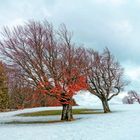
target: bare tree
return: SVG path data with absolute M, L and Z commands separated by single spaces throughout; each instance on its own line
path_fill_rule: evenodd
M 85 52 L 85 50 L 83 48 L 79 47 L 75 47 L 75 44 L 73 44 L 71 38 L 72 38 L 72 34 L 69 32 L 67 30 L 65 26 L 66 25 L 62 25 L 59 31 L 57 32 L 59 37 L 59 46 L 57 54 L 55 56 L 57 55 L 57 59 L 56 60 L 54 56 L 51 57 L 53 58 L 49 59 L 53 61 L 48 61 L 49 63 L 48 65 L 49 69 L 52 73 L 51 72 L 52 80 L 52 84 L 48 83 L 41 83 L 41 85 L 47 84 L 48 85 L 51 87 L 51 92 L 49 90 L 49 94 L 53 93 L 52 94 L 56 96 L 56 97 L 60 102 L 63 107 L 62 113 L 61 120 L 69 120 L 69 121 L 73 119 L 72 108 L 73 100 L 72 98 L 75 93 L 80 90 L 83 89 L 87 88 L 86 83 L 86 77 L 83 70 L 84 66 L 84 59 L 83 55 Z M 45 91 L 42 92 L 46 92 L 46 89 Z
M 12 31 L 8 28 L 4 28 L 4 30 L 2 34 L 3 38 L 0 43 L 0 51 L 10 62 L 11 63 L 18 66 L 18 68 L 21 72 L 23 77 L 28 81 L 29 81 L 29 79 L 32 84 L 32 86 L 37 87 L 40 82 L 47 82 L 50 78 L 54 78 L 56 77 L 53 77 L 58 75 L 57 70 L 57 66 L 59 67 L 57 59 L 58 57 L 58 49 L 56 33 L 54 30 L 52 25 L 46 21 L 43 23 L 32 21 L 31 21 L 24 25 L 25 26 L 21 26 L 15 27 Z
M 109 109 L 108 101 L 112 99 L 115 95 L 116 97 L 124 87 L 126 84 L 126 83 L 123 79 L 123 69 L 120 65 L 115 59 L 114 57 L 107 48 L 106 48 L 102 54 L 99 54 L 99 53 L 92 50 L 89 50 L 88 53 L 89 59 L 87 63 L 88 63 L 89 67 L 88 71 L 88 75 L 89 91 L 93 94 L 97 96 L 102 102 L 104 111 L 105 113 L 110 112 L 110 107 Z
M 123 101 L 124 104 L 132 104 L 136 102 L 140 104 L 140 95 L 135 91 L 134 90 L 130 90 L 128 93 L 128 95 L 124 97 L 122 101 Z
M 132 90 L 128 92 L 128 95 L 132 98 L 134 102 L 138 102 L 140 105 L 140 95 L 134 90 Z

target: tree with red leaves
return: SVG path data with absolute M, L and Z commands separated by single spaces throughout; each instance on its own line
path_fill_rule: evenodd
M 36 94 L 32 97 L 36 98 L 38 93 L 41 93 L 45 95 L 49 95 L 51 97 L 57 98 L 63 107 L 62 116 L 62 120 L 73 120 L 72 113 L 72 109 L 71 104 L 73 95 L 78 91 L 86 88 L 86 81 L 85 76 L 83 71 L 84 63 L 84 59 L 83 55 L 84 53 L 84 49 L 75 46 L 75 44 L 71 42 L 72 34 L 68 32 L 65 26 L 63 24 L 59 30 L 54 30 L 52 25 L 46 21 L 44 22 L 39 22 L 31 21 L 23 26 L 19 26 L 12 29 L 5 28 L 3 32 L 3 37 L 0 42 L 0 51 L 7 59 L 6 63 L 9 59 L 13 66 L 15 63 L 22 72 L 22 76 L 33 85 L 28 85 L 36 89 Z
M 78 91 L 83 89 L 87 89 L 86 80 L 85 76 L 84 75 L 80 75 L 77 70 L 72 70 L 70 75 L 69 72 L 66 71 L 63 76 L 58 82 L 57 84 L 53 82 L 50 82 L 40 83 L 38 87 L 38 92 L 41 92 L 43 94 L 48 94 L 52 96 L 55 96 L 59 101 L 63 107 L 62 113 L 61 120 L 65 120 L 69 121 L 73 119 L 72 108 L 73 99 L 72 101 L 73 94 L 74 96 Z M 46 88 L 47 86 L 47 90 Z
M 71 41 L 71 35 L 67 30 L 65 26 L 63 25 L 60 30 L 59 33 L 61 39 L 60 41 L 61 47 L 57 48 L 59 53 L 58 54 L 57 65 L 55 64 L 50 64 L 54 66 L 49 68 L 52 72 L 51 79 L 44 83 L 41 82 L 39 85 L 40 92 L 44 94 L 48 94 L 51 96 L 55 96 L 59 101 L 63 107 L 62 113 L 61 120 L 67 120 L 69 121 L 73 119 L 72 110 L 72 98 L 74 94 L 80 90 L 87 89 L 86 76 L 84 71 L 85 67 L 85 59 L 84 57 L 85 51 L 84 49 L 79 47 L 75 48 Z M 53 62 L 56 63 L 56 62 L 57 61 Z M 44 90 L 43 88 L 44 86 Z

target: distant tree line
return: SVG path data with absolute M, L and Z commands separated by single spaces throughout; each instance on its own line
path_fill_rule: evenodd
M 108 48 L 104 49 L 103 53 L 98 52 L 93 49 L 86 49 L 78 45 L 72 41 L 72 33 L 68 31 L 65 25 L 61 25 L 58 30 L 54 29 L 53 25 L 46 21 L 42 22 L 31 21 L 23 26 L 18 26 L 12 29 L 4 28 L 0 42 L 0 50 L 1 54 L 5 57 L 5 62 L 8 68 L 7 74 L 8 78 L 8 93 L 10 98 L 11 108 L 21 107 L 42 106 L 48 106 L 48 102 L 55 103 L 63 106 L 61 120 L 73 120 L 72 105 L 74 102 L 72 98 L 75 93 L 81 90 L 88 90 L 99 98 L 103 104 L 103 108 L 105 113 L 110 112 L 108 101 L 121 92 L 126 84 L 126 82 L 123 77 L 124 70 L 119 63 L 111 53 Z

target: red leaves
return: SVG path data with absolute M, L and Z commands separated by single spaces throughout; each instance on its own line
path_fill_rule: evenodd
M 68 86 L 69 91 L 73 92 L 77 92 L 82 89 L 87 89 L 86 78 L 84 76 L 81 76 L 77 77 L 77 78 L 73 83 Z
M 86 90 L 87 88 L 86 77 L 84 75 L 80 75 L 78 70 L 77 69 L 73 69 L 70 71 L 69 71 L 66 69 L 65 69 L 62 76 L 59 80 L 59 81 L 54 82 L 58 84 L 52 85 L 52 83 L 47 81 L 48 82 L 40 82 L 38 86 L 38 91 L 36 92 L 39 92 L 43 94 L 46 94 L 54 96 L 59 100 L 61 104 L 71 104 L 72 102 L 72 98 L 74 94 L 80 90 Z

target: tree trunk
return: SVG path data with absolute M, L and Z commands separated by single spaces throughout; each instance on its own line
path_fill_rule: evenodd
M 108 113 L 111 112 L 109 107 L 108 102 L 107 100 L 102 100 L 103 110 L 104 108 L 104 113 Z
M 138 103 L 140 104 L 140 99 L 138 99 Z
M 67 104 L 63 104 L 62 115 L 61 116 L 61 120 L 68 121 L 74 120 L 73 119 L 72 106 L 73 105 Z

